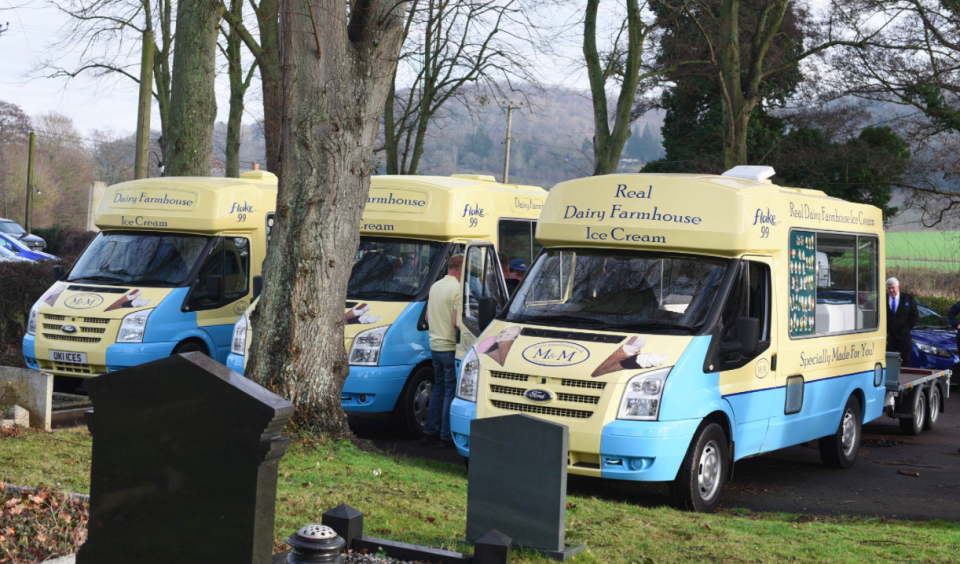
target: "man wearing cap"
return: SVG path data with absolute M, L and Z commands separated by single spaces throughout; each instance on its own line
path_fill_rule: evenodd
M 518 258 L 509 262 L 509 277 L 505 280 L 509 295 L 512 296 L 516 290 L 527 271 L 527 266 L 523 260 Z
M 916 301 L 912 295 L 901 292 L 898 278 L 891 278 L 886 281 L 887 295 L 887 352 L 900 352 L 901 367 L 911 367 L 910 359 L 913 345 L 911 330 L 916 326 L 919 317 L 919 312 Z

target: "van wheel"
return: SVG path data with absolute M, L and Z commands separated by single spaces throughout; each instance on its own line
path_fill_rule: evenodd
M 921 387 L 917 387 L 913 391 L 909 399 L 910 412 L 912 417 L 899 419 L 900 428 L 903 434 L 913 436 L 919 435 L 924 427 L 927 413 L 926 404 L 927 406 L 926 395 Z
M 837 431 L 832 435 L 820 438 L 818 442 L 822 462 L 826 467 L 844 469 L 852 467 L 857 459 L 862 433 L 862 415 L 859 402 L 856 398 L 851 396 L 848 400 L 843 412 Z
M 205 346 L 202 345 L 193 341 L 187 341 L 177 345 L 171 354 L 172 355 L 191 352 L 199 352 L 205 355 L 210 356 Z
M 727 438 L 721 427 L 715 423 L 709 423 L 700 427 L 692 440 L 687 455 L 682 463 L 676 479 L 670 484 L 671 494 L 677 507 L 682 510 L 698 512 L 711 512 L 718 508 L 729 472 L 729 456 Z
M 417 438 L 421 436 L 426 422 L 430 397 L 432 393 L 434 382 L 434 372 L 432 367 L 425 366 L 416 370 L 410 377 L 394 409 L 394 417 L 395 423 L 400 429 L 404 430 L 412 437 Z
M 942 399 L 940 389 L 936 384 L 931 384 L 928 399 L 928 407 L 927 414 L 924 425 L 924 430 L 933 430 L 936 426 L 939 415 Z

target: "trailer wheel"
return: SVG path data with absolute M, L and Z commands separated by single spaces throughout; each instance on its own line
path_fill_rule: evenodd
M 928 398 L 928 407 L 927 414 L 924 425 L 924 430 L 933 430 L 936 426 L 941 406 L 942 399 L 939 385 L 931 384 L 929 389 Z
M 927 418 L 927 407 L 926 394 L 921 386 L 913 389 L 909 401 L 910 411 L 912 417 L 898 419 L 902 433 L 913 436 L 919 435 L 924 428 L 924 425 Z
M 678 508 L 683 510 L 708 513 L 714 511 L 719 505 L 730 468 L 727 438 L 721 427 L 714 422 L 702 426 L 694 436 L 677 476 L 670 488 L 673 499 Z
M 426 421 L 429 402 L 434 384 L 434 372 L 431 366 L 424 366 L 414 371 L 409 378 L 398 400 L 393 413 L 395 424 L 412 437 L 417 438 L 422 435 Z
M 818 444 L 822 461 L 826 467 L 844 469 L 852 467 L 855 463 L 858 455 L 862 432 L 862 414 L 859 401 L 851 395 L 846 404 L 837 431 L 833 434 L 819 439 Z

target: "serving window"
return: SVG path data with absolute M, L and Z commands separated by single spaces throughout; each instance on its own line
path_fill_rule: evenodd
M 790 233 L 789 258 L 789 310 L 788 325 L 791 338 L 830 335 L 875 330 L 879 322 L 879 275 L 878 238 L 874 236 L 839 233 L 794 230 Z

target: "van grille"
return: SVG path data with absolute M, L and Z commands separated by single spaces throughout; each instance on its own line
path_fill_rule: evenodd
M 93 370 L 89 364 L 73 364 L 53 363 L 53 367 L 55 371 L 60 372 L 79 374 L 92 374 Z
M 80 343 L 99 343 L 101 339 L 99 338 L 70 336 L 51 333 L 43 333 L 44 338 L 51 340 L 75 342 Z
M 43 328 L 49 330 L 59 330 L 63 327 L 61 326 L 63 325 L 43 323 Z
M 61 315 L 49 314 L 43 314 L 44 318 L 53 321 L 63 321 L 65 320 L 65 316 Z
M 593 404 L 595 405 L 599 403 L 600 397 L 575 394 L 559 393 L 557 395 L 557 399 L 561 401 L 574 402 L 578 403 Z
M 90 318 L 86 317 L 82 319 L 84 323 L 103 324 L 109 324 L 110 320 L 109 318 Z
M 80 330 L 82 333 L 86 333 L 103 334 L 106 332 L 106 328 L 85 327 L 81 327 Z
M 572 387 L 590 389 L 603 390 L 606 386 L 606 382 L 576 380 L 572 379 L 559 379 L 551 377 L 545 377 L 525 375 L 499 371 L 491 371 L 489 375 L 493 378 L 511 380 L 522 382 L 529 382 L 531 377 L 536 381 L 545 379 L 547 382 L 566 387 Z
M 528 413 L 580 419 L 586 419 L 592 416 L 593 412 L 545 406 L 541 405 L 533 405 L 521 404 L 497 400 L 492 400 L 493 406 L 499 409 Z
M 92 376 L 108 372 L 107 366 L 102 365 L 53 362 L 49 360 L 38 359 L 41 371 L 63 375 Z
M 490 385 L 491 392 L 511 395 L 522 396 L 524 395 L 525 391 L 522 389 L 511 387 L 495 385 Z
M 530 378 L 526 375 L 523 375 L 504 372 L 495 371 L 491 371 L 489 375 L 494 378 L 512 380 L 526 382 Z
M 574 380 L 570 379 L 564 379 L 560 382 L 562 386 L 604 390 L 607 383 L 603 382 Z

